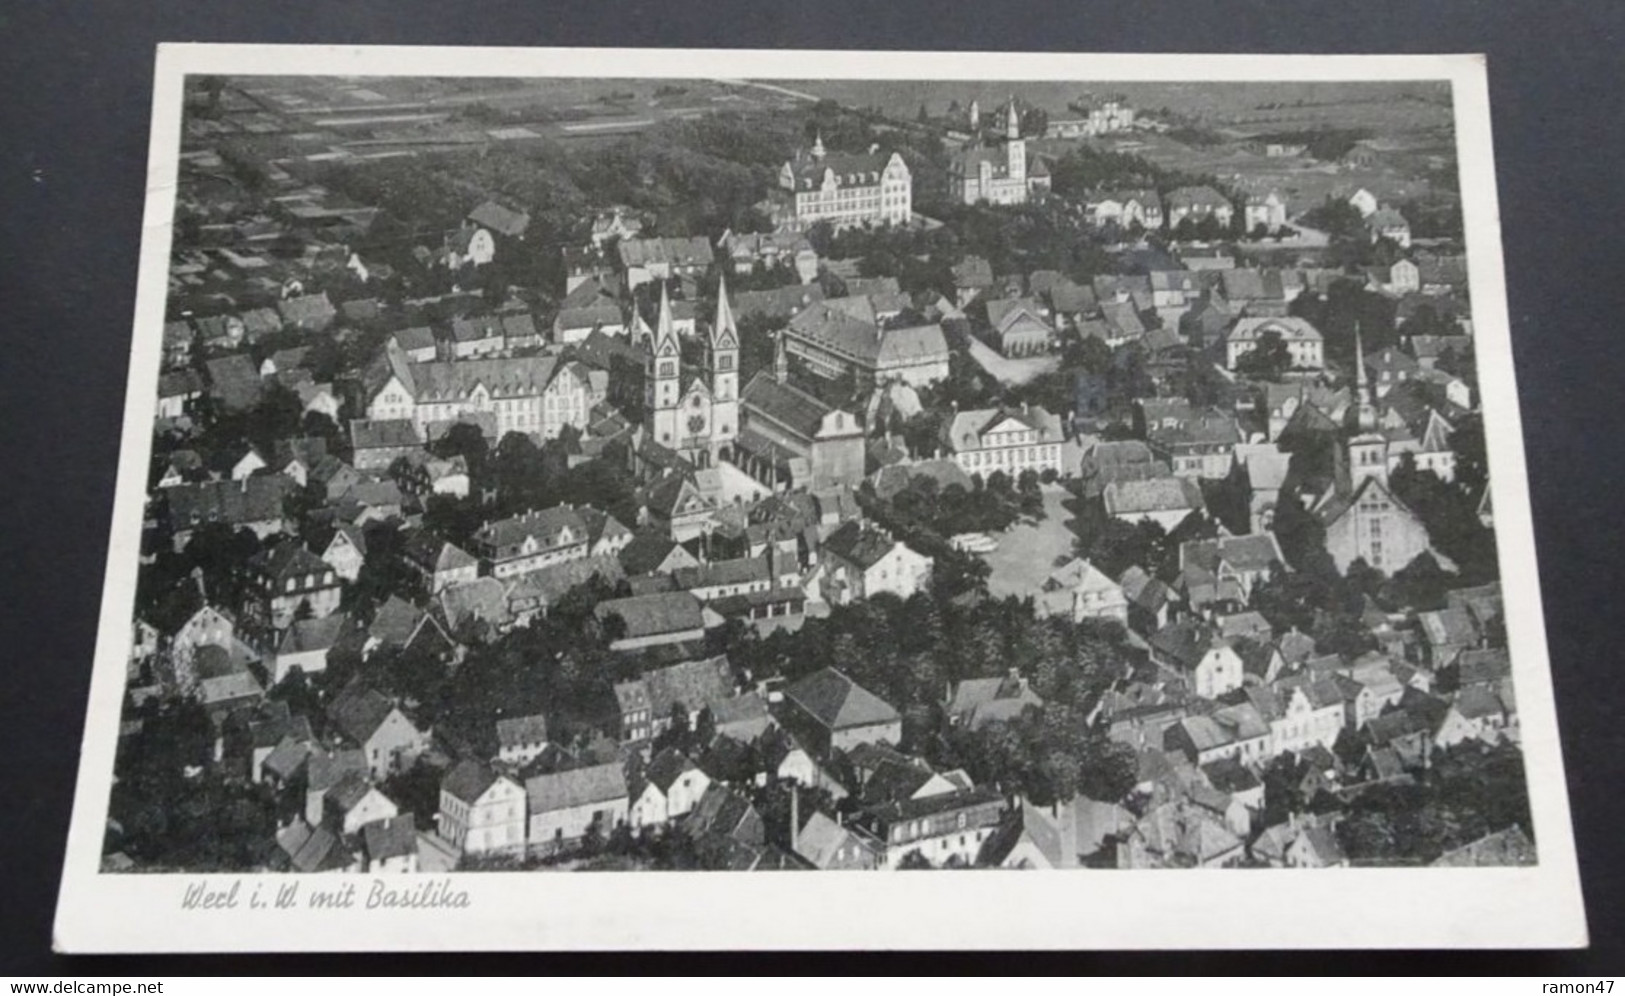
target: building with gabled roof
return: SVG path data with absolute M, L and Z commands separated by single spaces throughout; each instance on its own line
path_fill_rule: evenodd
M 1080 622 L 1086 619 L 1114 620 L 1126 626 L 1128 622 L 1128 599 L 1121 584 L 1111 579 L 1086 559 L 1076 557 L 1050 573 L 1034 596 L 1035 610 L 1041 616 L 1056 615 Z
M 1059 475 L 1063 470 L 1061 452 L 1065 434 L 1060 419 L 1043 408 L 1024 404 L 1019 408 L 977 409 L 961 411 L 943 425 L 942 438 L 945 450 L 965 473 L 987 477 L 1000 470 L 1013 479 L 1028 469 L 1038 474 L 1048 469 Z
M 802 230 L 820 221 L 829 221 L 838 228 L 864 224 L 905 224 L 912 218 L 912 176 L 901 154 L 828 152 L 819 136 L 810 149 L 800 150 L 779 168 L 778 189 L 770 200 L 777 227 Z
M 528 212 L 502 203 L 494 199 L 482 202 L 470 211 L 467 217 L 474 225 L 491 230 L 494 233 L 508 238 L 523 239 L 529 227 L 531 219 Z
M 840 604 L 888 593 L 907 599 L 924 588 L 932 577 L 934 559 L 919 553 L 881 529 L 849 520 L 824 539 L 820 555 L 829 575 L 825 585 L 825 600 Z
M 899 381 L 919 388 L 948 378 L 949 348 L 940 323 L 890 328 L 851 315 L 830 301 L 817 301 L 793 315 L 783 332 L 787 352 L 815 375 L 833 380 L 850 374 L 861 387 L 872 387 Z
M 1169 532 L 1193 513 L 1205 511 L 1206 506 L 1198 483 L 1191 477 L 1166 476 L 1134 480 L 1113 481 L 1103 486 L 1101 497 L 1106 515 L 1131 524 L 1146 521 L 1156 522 Z
M 513 778 L 482 762 L 465 758 L 452 767 L 442 779 L 437 820 L 439 835 L 463 854 L 522 851 L 526 845 L 527 815 L 526 789 Z
M 382 779 L 395 772 L 406 769 L 428 746 L 429 736 L 412 722 L 392 699 L 377 690 L 353 682 L 328 705 L 327 714 L 334 730 L 361 749 L 369 769 L 375 778 Z
M 636 680 L 616 683 L 612 688 L 620 711 L 620 729 L 622 742 L 639 743 L 657 738 L 670 728 L 675 711 L 682 710 L 690 729 L 694 728 L 702 711 L 737 694 L 733 677 L 726 655 L 699 660 L 682 662 L 648 671 Z
M 560 851 L 592 833 L 604 838 L 629 820 L 630 794 L 622 764 L 616 761 L 531 777 L 524 783 L 528 806 L 528 838 L 531 847 L 547 851 Z
M 593 611 L 601 625 L 612 626 L 611 619 L 618 619 L 619 623 L 610 644 L 612 650 L 635 650 L 648 647 L 702 640 L 708 625 L 703 603 L 686 591 L 671 591 L 607 600 L 598 604 Z
M 650 826 L 659 826 L 684 816 L 694 809 L 712 783 L 709 775 L 698 767 L 690 757 L 675 748 L 666 748 L 653 756 L 645 768 L 640 782 L 631 787 L 628 823 L 634 829 Z
M 826 757 L 834 750 L 848 750 L 860 744 L 884 742 L 895 744 L 901 740 L 901 717 L 894 708 L 834 668 L 825 668 L 793 683 L 784 690 L 785 721 L 791 732 L 819 755 Z

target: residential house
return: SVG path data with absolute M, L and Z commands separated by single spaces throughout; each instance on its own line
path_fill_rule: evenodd
M 522 767 L 542 753 L 549 743 L 547 724 L 544 716 L 536 714 L 500 719 L 494 724 L 498 751 L 496 760 L 515 767 Z
M 288 628 L 296 618 L 304 614 L 319 619 L 330 615 L 338 609 L 342 591 L 341 583 L 332 567 L 295 540 L 287 539 L 249 559 L 248 565 L 253 593 L 245 604 L 245 613 L 259 625 L 279 632 Z
M 531 777 L 525 784 L 529 818 L 528 838 L 531 848 L 549 852 L 562 850 L 592 833 L 603 838 L 629 821 L 631 804 L 629 790 L 621 763 L 616 761 Z
M 1230 644 L 1222 639 L 1205 624 L 1196 620 L 1185 620 L 1168 624 L 1151 635 L 1149 642 L 1151 661 L 1170 669 L 1184 679 L 1193 693 L 1204 698 L 1213 699 L 1243 686 L 1244 663 Z
M 1227 229 L 1231 224 L 1234 214 L 1234 208 L 1230 201 L 1216 190 L 1208 186 L 1191 186 L 1177 188 L 1168 192 L 1163 199 L 1167 227 L 1171 230 L 1176 229 L 1186 220 L 1197 222 L 1210 218 Z
M 322 550 L 320 558 L 332 568 L 337 577 L 348 582 L 355 582 L 365 559 L 366 544 L 362 529 L 345 523 L 337 523 L 331 538 Z
M 205 367 L 208 384 L 208 394 L 220 408 L 228 412 L 241 412 L 254 408 L 261 401 L 264 385 L 251 358 L 244 354 L 233 354 L 206 360 Z
M 675 715 L 680 711 L 689 729 L 695 728 L 702 711 L 731 698 L 737 693 L 733 677 L 726 655 L 684 662 L 649 670 L 636 680 L 616 683 L 613 688 L 620 714 L 620 738 L 624 743 L 639 744 L 659 737 L 669 729 Z
M 432 596 L 451 586 L 471 582 L 479 576 L 480 561 L 460 548 L 425 531 L 418 531 L 408 538 L 402 548 L 402 560 L 407 567 L 419 576 L 425 592 Z
M 992 722 L 1003 722 L 1018 718 L 1029 708 L 1042 709 L 1044 702 L 1031 687 L 1027 679 L 1013 668 L 1004 676 L 963 680 L 955 685 L 946 705 L 946 712 L 951 722 L 974 731 Z
M 324 617 L 296 620 L 287 628 L 269 661 L 270 681 L 272 686 L 280 683 L 296 668 L 306 676 L 326 670 L 329 654 L 348 624 L 346 615 L 334 613 Z
M 1083 558 L 1074 558 L 1050 574 L 1034 597 L 1036 612 L 1041 616 L 1062 616 L 1078 623 L 1088 619 L 1114 620 L 1126 626 L 1128 622 L 1128 600 L 1121 585 L 1107 576 L 1091 563 Z
M 699 802 L 711 784 L 711 778 L 685 754 L 674 748 L 668 748 L 655 755 L 644 769 L 641 782 L 630 790 L 627 823 L 635 830 L 652 826 L 661 826 L 688 814 Z
M 398 771 L 406 770 L 429 745 L 428 734 L 414 725 L 396 703 L 379 691 L 352 682 L 328 707 L 328 717 L 335 731 L 361 749 L 372 776 L 381 780 Z
M 366 860 L 366 871 L 371 874 L 413 874 L 419 871 L 419 846 L 414 814 L 406 813 L 364 824 L 361 829 L 362 852 Z
M 825 668 L 793 683 L 784 690 L 784 722 L 789 729 L 819 757 L 827 757 L 834 750 L 848 750 L 862 743 L 898 743 L 901 738 L 901 717 L 891 706 L 834 668 Z
M 845 523 L 824 540 L 821 552 L 822 562 L 827 568 L 835 603 L 841 604 L 889 593 L 905 599 L 922 590 L 932 577 L 933 559 L 918 553 L 883 530 L 865 527 L 854 521 Z
M 473 759 L 464 759 L 451 768 L 441 782 L 438 818 L 438 834 L 464 855 L 522 851 L 526 843 L 527 792 L 525 786 L 490 766 Z
M 356 834 L 367 824 L 398 816 L 399 808 L 361 773 L 349 772 L 324 795 L 325 815 L 331 825 L 346 837 Z

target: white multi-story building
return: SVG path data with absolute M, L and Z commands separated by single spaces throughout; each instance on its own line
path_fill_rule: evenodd
M 363 403 L 369 420 L 410 420 L 421 439 L 431 424 L 454 421 L 474 413 L 491 416 L 498 438 L 511 431 L 551 438 L 556 437 L 565 425 L 585 427 L 592 396 L 589 373 L 583 365 L 550 357 L 493 358 L 420 363 L 412 363 L 393 340 L 362 376 Z
M 1020 410 L 980 409 L 959 412 L 943 429 L 945 448 L 957 465 L 968 474 L 987 477 L 996 471 L 1002 471 L 1013 479 L 1026 470 L 1063 472 L 1061 453 L 1063 438 L 1060 420 L 1044 408 L 1024 406 Z
M 820 137 L 808 152 L 800 153 L 781 167 L 779 178 L 783 210 L 779 219 L 783 227 L 804 228 L 822 220 L 840 226 L 868 224 L 900 224 L 908 222 L 912 214 L 912 179 L 908 166 L 896 151 L 885 157 L 874 150 L 867 154 L 827 153 Z

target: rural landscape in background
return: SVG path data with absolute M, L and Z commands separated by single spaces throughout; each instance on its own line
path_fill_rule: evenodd
M 1280 867 L 1525 864 L 1535 860 L 1506 639 L 1474 354 L 1449 85 L 1441 83 L 1180 83 L 237 77 L 189 77 L 151 473 L 125 698 L 104 871 L 299 871 Z

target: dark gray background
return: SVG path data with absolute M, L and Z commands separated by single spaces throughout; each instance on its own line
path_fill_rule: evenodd
M 1223 2 L 1208 0 L 935 3 L 826 0 L 662 3 L 374 0 L 237 4 L 189 0 L 0 2 L 0 456 L 7 471 L 0 531 L 0 801 L 0 975 L 355 973 L 785 972 L 871 970 L 1356 974 L 1423 973 L 1599 976 L 1624 964 L 1619 847 L 1625 822 L 1621 678 L 1621 399 L 1625 392 L 1625 253 L 1621 253 L 1625 4 L 1576 0 L 1465 2 L 1458 0 Z M 1593 949 L 1581 952 L 1108 955 L 876 955 L 811 961 L 767 956 L 390 956 L 54 958 L 49 937 L 78 757 L 105 560 L 137 268 L 154 48 L 159 41 L 1197 52 L 1488 52 L 1509 294 L 1548 630 Z

